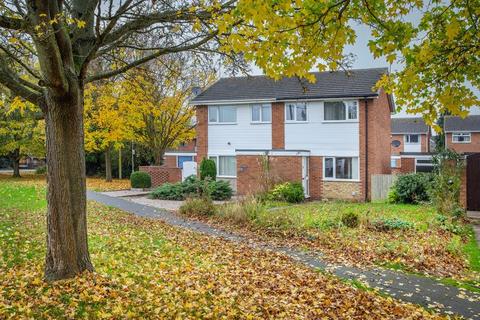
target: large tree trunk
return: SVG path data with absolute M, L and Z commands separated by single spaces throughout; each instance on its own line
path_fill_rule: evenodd
M 17 178 L 21 178 L 19 166 L 20 158 L 20 151 L 19 149 L 15 149 L 11 154 L 10 157 L 11 163 L 13 170 L 13 177 Z
M 154 154 L 154 165 L 159 166 L 163 164 L 163 160 L 165 152 L 165 150 L 161 149 L 163 150 L 157 150 Z
M 87 239 L 86 208 L 86 185 L 83 128 L 83 92 L 76 81 L 70 81 L 69 93 L 60 97 L 47 94 L 45 118 L 46 124 L 47 146 L 48 209 L 47 216 L 47 248 L 45 274 L 46 280 L 56 280 L 72 277 L 85 270 L 94 270 L 89 255 Z
M 112 147 L 110 146 L 108 146 L 105 152 L 105 164 L 106 176 L 106 180 L 107 182 L 111 182 L 112 180 L 112 166 L 111 155 L 111 151 Z

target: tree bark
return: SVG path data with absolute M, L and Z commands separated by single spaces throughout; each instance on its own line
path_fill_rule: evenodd
M 48 185 L 47 198 L 48 202 L 47 221 L 47 248 L 45 272 L 46 280 L 50 281 L 72 277 L 86 270 L 94 271 L 89 255 L 87 239 L 86 200 L 86 187 L 85 164 L 83 129 L 83 91 L 75 79 L 69 78 L 69 92 L 61 96 L 57 96 L 47 91 L 45 114 L 47 142 L 47 173 Z
M 106 150 L 105 153 L 105 162 L 106 176 L 106 180 L 107 182 L 111 182 L 112 180 L 112 166 L 111 155 L 111 151 L 112 147 L 109 145 Z
M 19 166 L 20 158 L 20 151 L 19 149 L 15 149 L 12 153 L 10 157 L 11 163 L 13 170 L 13 177 L 17 178 L 21 178 Z
M 163 164 L 163 160 L 165 152 L 165 150 L 157 150 L 159 151 L 155 152 L 154 161 L 155 162 L 154 165 L 157 166 L 161 166 Z

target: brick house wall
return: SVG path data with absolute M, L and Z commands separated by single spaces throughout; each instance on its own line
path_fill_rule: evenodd
M 282 102 L 276 102 L 272 104 L 272 149 L 285 149 L 285 104 Z
M 175 156 L 165 156 L 163 166 L 170 167 L 177 167 L 177 157 Z
M 392 168 L 392 174 L 401 174 L 414 173 L 415 171 L 415 158 L 410 158 L 402 157 L 402 158 L 398 160 L 399 165 L 398 168 Z
M 392 141 L 397 140 L 401 142 L 400 146 L 396 147 L 395 148 L 392 144 L 391 147 L 391 154 L 394 155 L 398 155 L 402 152 L 404 151 L 404 135 L 402 134 L 392 134 L 391 137 L 391 142 L 394 142 Z
M 323 181 L 322 188 L 323 193 L 322 197 L 326 199 L 338 199 L 345 200 L 362 201 L 364 200 L 361 190 L 362 186 L 360 182 L 337 181 Z
M 323 157 L 317 156 L 309 156 L 309 188 L 310 198 L 316 200 L 322 198 L 322 191 L 323 185 L 322 187 L 323 171 Z
M 236 155 L 237 163 L 237 194 L 242 195 L 253 194 L 262 191 L 263 181 L 265 175 L 262 166 L 262 156 L 258 155 Z M 302 167 L 302 157 L 298 156 L 269 156 L 268 158 L 270 163 L 271 171 L 271 175 L 276 184 L 287 181 L 301 181 Z
M 396 147 L 395 147 L 391 145 L 391 154 L 394 155 L 398 155 L 402 152 L 404 152 L 404 135 L 402 134 L 392 134 L 391 137 L 391 143 L 395 140 L 399 140 L 401 142 L 400 146 Z M 420 134 L 420 151 L 423 152 L 430 152 L 430 148 L 429 144 L 430 136 L 429 134 Z
M 360 190 L 361 198 L 365 200 L 370 200 L 370 176 L 373 174 L 391 174 L 390 162 L 391 150 L 391 138 L 390 109 L 387 94 L 381 89 L 378 98 L 372 99 L 360 100 L 359 111 L 359 119 L 360 123 L 359 127 L 360 151 L 360 173 L 361 185 Z M 368 142 L 365 138 L 368 129 Z M 368 169 L 366 166 L 368 156 Z
M 204 105 L 197 105 L 196 108 L 196 115 L 197 121 L 196 130 L 197 140 L 196 138 L 197 148 L 197 162 L 200 163 L 208 154 L 208 106 Z
M 159 166 L 139 166 L 139 170 L 143 172 L 147 172 L 151 177 L 152 183 L 152 187 L 156 187 L 168 182 L 169 183 L 173 183 L 181 181 L 181 169 L 179 168 Z
M 450 149 L 455 151 L 458 153 L 473 153 L 480 152 L 480 132 L 471 132 L 471 142 L 469 143 L 453 143 L 452 140 L 452 133 L 447 133 L 446 136 L 446 146 Z

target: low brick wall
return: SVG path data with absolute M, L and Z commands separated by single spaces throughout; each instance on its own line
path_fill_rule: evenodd
M 337 181 L 323 181 L 323 185 L 322 190 L 323 193 L 322 198 L 327 199 L 350 200 L 357 201 L 363 201 L 363 198 L 361 194 L 361 182 Z
M 160 166 L 140 166 L 139 169 L 141 171 L 146 172 L 151 176 L 152 182 L 152 187 L 156 187 L 168 182 L 169 183 L 181 182 L 181 170 L 180 168 Z

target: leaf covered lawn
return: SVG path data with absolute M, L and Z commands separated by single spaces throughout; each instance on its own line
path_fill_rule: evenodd
M 0 319 L 38 318 L 87 318 L 110 318 L 221 319 L 291 319 L 352 318 L 361 319 L 438 318 L 423 309 L 350 286 L 333 278 L 298 264 L 281 255 L 253 249 L 168 226 L 156 220 L 139 218 L 95 203 L 89 203 L 88 208 L 90 252 L 97 272 L 84 274 L 74 279 L 47 284 L 42 280 L 45 248 L 45 205 L 43 187 L 0 182 Z M 10 200 L 4 201 L 7 194 Z

